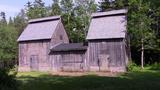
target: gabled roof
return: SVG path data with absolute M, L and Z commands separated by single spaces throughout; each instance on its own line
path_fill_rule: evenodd
M 92 18 L 89 29 L 88 34 L 86 39 L 88 40 L 95 39 L 105 39 L 120 38 L 125 38 L 126 30 L 127 20 L 126 16 L 127 10 L 125 9 L 121 9 L 123 10 L 114 10 L 106 12 L 101 12 L 92 14 Z
M 44 18 L 34 19 L 30 20 L 28 25 L 24 30 L 18 39 L 18 41 L 27 41 L 36 40 L 51 39 L 51 38 L 53 34 L 56 29 L 57 26 L 60 21 L 60 16 L 51 16 L 53 17 L 48 17 Z
M 105 16 L 103 17 L 107 16 L 111 16 L 115 15 L 126 14 L 128 11 L 125 9 L 121 9 L 119 10 L 113 10 L 105 12 L 102 12 L 94 13 L 91 15 L 93 18 L 98 17 L 102 17 Z
M 54 46 L 56 47 L 51 48 L 51 52 L 55 52 L 64 51 L 75 51 L 80 50 L 78 51 L 83 51 L 87 50 L 87 46 L 84 46 L 83 43 L 69 43 L 71 44 L 67 43 L 61 43 L 61 44 Z

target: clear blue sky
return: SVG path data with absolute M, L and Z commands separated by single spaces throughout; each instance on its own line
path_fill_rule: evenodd
M 18 11 L 19 13 L 21 9 L 25 7 L 24 5 L 29 1 L 35 1 L 33 0 L 0 0 L 0 13 L 2 11 L 6 13 L 7 18 L 11 17 L 9 16 L 13 17 L 18 14 Z M 52 4 L 52 0 L 42 0 L 44 1 L 46 5 L 51 5 Z M 100 0 L 96 0 L 94 1 L 98 1 Z

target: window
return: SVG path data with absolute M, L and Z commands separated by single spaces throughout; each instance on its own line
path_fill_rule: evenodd
M 60 36 L 60 40 L 63 40 L 63 36 L 61 34 Z

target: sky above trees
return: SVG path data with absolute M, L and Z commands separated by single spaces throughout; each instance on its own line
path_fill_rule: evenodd
M 35 1 L 33 0 L 1 0 L 0 3 L 0 12 L 5 12 L 6 14 L 7 19 L 10 17 L 14 17 L 15 16 L 19 13 L 21 9 L 25 7 L 24 5 L 29 1 Z M 52 4 L 52 0 L 42 0 L 44 1 L 46 5 L 51 5 Z M 95 0 L 97 2 L 100 0 Z
M 6 13 L 7 18 L 11 17 L 9 16 L 13 17 L 17 15 L 20 11 L 21 9 L 25 7 L 24 5 L 29 1 L 35 1 L 33 0 L 1 0 L 0 3 L 0 11 L 2 11 Z M 47 5 L 48 5 L 52 4 L 52 0 L 43 0 L 46 4 Z

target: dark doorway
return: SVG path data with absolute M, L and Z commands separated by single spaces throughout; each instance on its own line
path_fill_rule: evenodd
M 31 55 L 30 58 L 30 65 L 31 71 L 38 71 L 38 65 L 39 61 L 38 63 L 39 59 L 38 61 L 38 55 Z
M 109 55 L 104 54 L 100 54 L 98 57 L 98 61 L 99 71 L 108 71 L 109 69 L 108 65 L 109 61 Z

